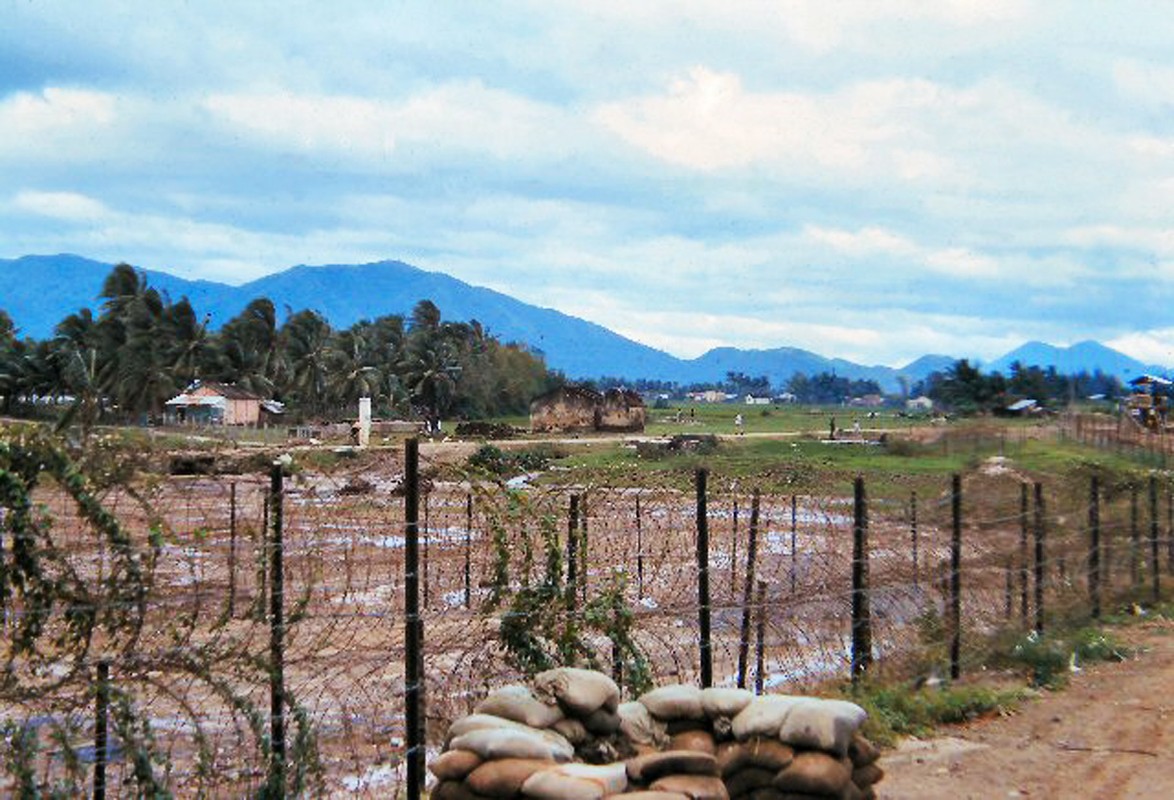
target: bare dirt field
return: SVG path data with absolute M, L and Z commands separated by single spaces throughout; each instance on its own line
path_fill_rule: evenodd
M 882 798 L 935 798 L 975 799 L 1027 797 L 1046 798 L 1174 798 L 1174 621 L 1149 622 L 1120 632 L 1123 639 L 1141 650 L 1139 655 L 1123 663 L 1099 664 L 1074 675 L 1068 688 L 1028 703 L 1015 715 L 944 729 L 938 737 L 926 740 L 908 739 L 882 759 L 888 774 L 880 786 Z

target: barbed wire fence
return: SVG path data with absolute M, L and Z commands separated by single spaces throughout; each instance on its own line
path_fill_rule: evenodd
M 1 585 L 5 649 L 0 701 L 5 724 L 0 790 L 62 796 L 167 793 L 185 796 L 420 796 L 423 761 L 440 747 L 448 722 L 470 711 L 487 691 L 555 664 L 574 663 L 611 671 L 630 700 L 655 683 L 697 682 L 797 693 L 864 675 L 913 680 L 964 676 L 988 663 L 992 641 L 1160 597 L 1174 570 L 1174 496 L 1166 473 L 1115 479 L 1098 473 L 1026 476 L 997 461 L 917 493 L 898 481 L 858 481 L 815 494 L 779 494 L 767 484 L 697 471 L 693 491 L 580 484 L 517 486 L 478 480 L 441 482 L 406 457 L 376 471 L 342 462 L 328 470 L 277 463 L 267 473 L 94 483 L 45 441 L 10 442 L 0 456 L 4 503 Z

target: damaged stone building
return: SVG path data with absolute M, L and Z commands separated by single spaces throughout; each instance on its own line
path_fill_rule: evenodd
M 567 385 L 556 389 L 535 399 L 530 406 L 531 431 L 536 432 L 643 432 L 646 420 L 646 409 L 643 399 L 637 392 L 616 388 L 601 393 L 585 387 Z

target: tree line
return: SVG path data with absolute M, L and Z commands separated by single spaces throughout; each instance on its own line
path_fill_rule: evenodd
M 266 398 L 282 401 L 293 418 L 353 417 L 359 397 L 369 396 L 378 415 L 414 415 L 433 420 L 443 417 L 474 418 L 524 412 L 532 398 L 564 381 L 561 375 L 548 370 L 541 358 L 520 345 L 500 342 L 476 322 L 442 322 L 440 310 L 430 300 L 419 301 L 408 318 L 391 314 L 336 330 L 315 310 L 289 311 L 281 324 L 272 300 L 257 297 L 216 332 L 184 296 L 176 302 L 149 285 L 144 273 L 119 263 L 104 280 L 98 314 L 86 307 L 60 320 L 50 339 L 19 338 L 10 317 L 0 310 L 0 394 L 5 414 L 20 413 L 38 404 L 65 405 L 67 418 L 91 423 L 105 420 L 134 421 L 159 418 L 166 402 L 198 379 L 232 384 Z
M 1032 399 L 1044 407 L 1060 407 L 1072 402 L 1098 397 L 1110 400 L 1121 397 L 1125 391 L 1118 378 L 1098 370 L 1091 373 L 1084 371 L 1069 375 L 1060 373 L 1053 367 L 1028 366 L 1016 361 L 1010 367 L 1008 376 L 998 372 L 985 373 L 963 358 L 943 372 L 935 372 L 913 387 L 916 394 L 925 394 L 942 406 L 961 414 L 985 413 L 999 410 L 1018 400 Z

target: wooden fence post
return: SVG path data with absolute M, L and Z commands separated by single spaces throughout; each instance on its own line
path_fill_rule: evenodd
M 747 559 L 743 597 L 743 609 L 740 632 L 737 683 L 737 688 L 745 688 L 747 679 L 753 588 L 755 581 L 755 574 L 760 506 L 760 492 L 755 488 L 751 502 L 751 513 L 748 532 Z
M 856 476 L 854 483 L 854 532 L 852 574 L 852 639 L 851 668 L 852 679 L 855 683 L 870 667 L 872 660 L 872 638 L 869 587 L 869 556 L 867 506 L 863 476 Z
M 702 688 L 707 688 L 713 685 L 713 668 L 710 615 L 709 566 L 709 538 L 707 512 L 707 486 L 708 470 L 703 467 L 696 470 L 696 502 L 697 550 L 700 656 L 700 680 Z

